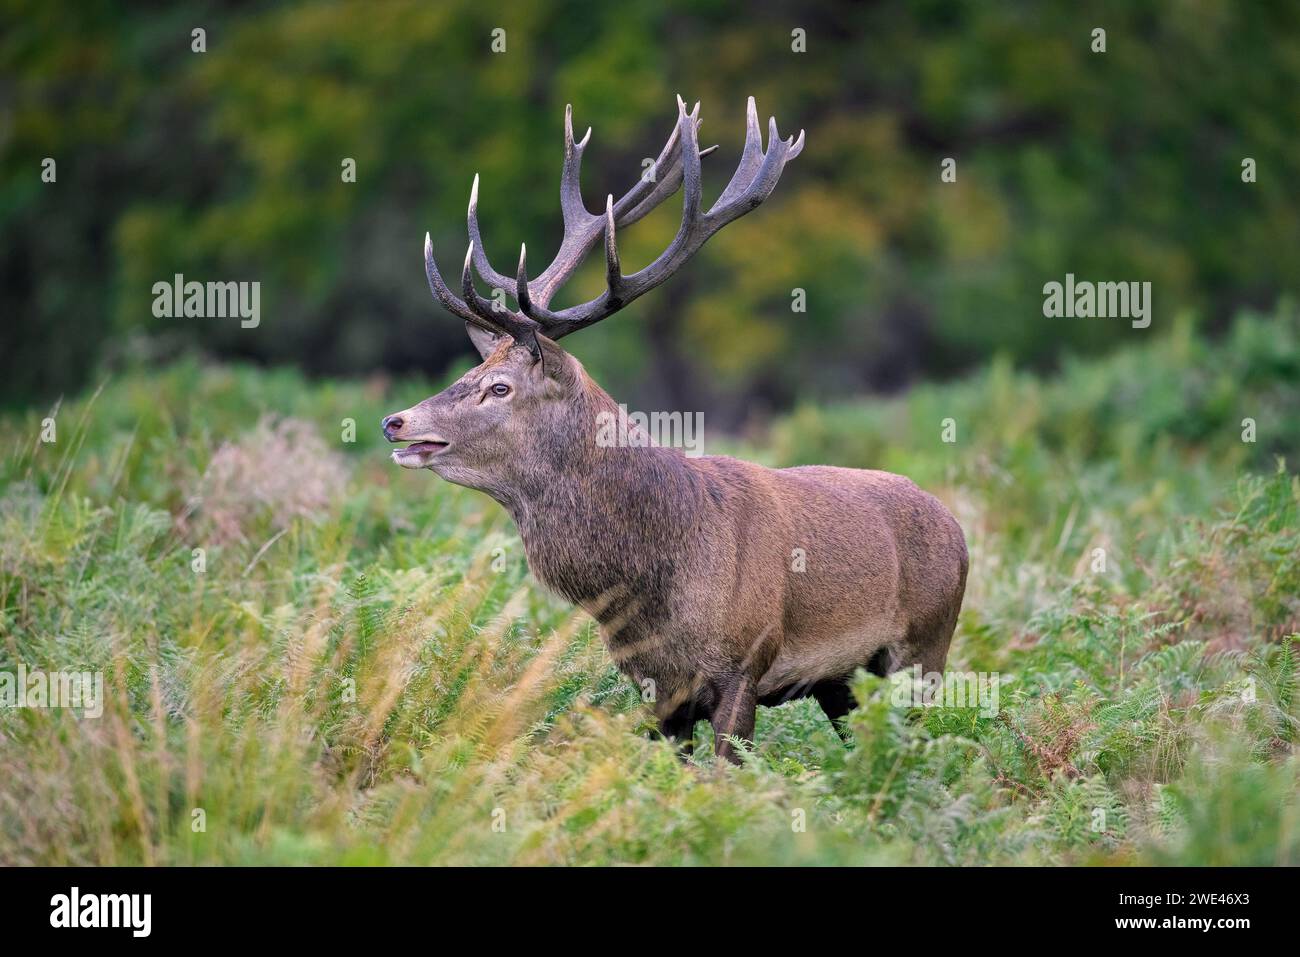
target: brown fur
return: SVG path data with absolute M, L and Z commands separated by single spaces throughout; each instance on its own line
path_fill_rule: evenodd
M 718 753 L 736 761 L 728 735 L 752 738 L 756 705 L 812 694 L 835 720 L 852 706 L 844 684 L 859 666 L 884 674 L 919 662 L 925 671 L 942 671 L 964 592 L 968 557 L 961 527 L 939 501 L 903 477 L 886 472 L 812 466 L 776 470 L 722 456 L 690 458 L 678 449 L 597 445 L 599 412 L 616 413 L 616 405 L 568 352 L 544 338 L 542 363 L 508 337 L 471 330 L 485 361 L 441 393 L 384 421 L 391 441 L 436 438 L 450 443 L 444 451 L 417 462 L 455 483 L 486 491 L 509 510 L 522 537 L 531 570 L 541 581 L 595 616 L 616 666 L 638 682 L 654 682 L 654 708 L 664 734 L 689 740 L 695 718 L 709 718 L 715 730 Z M 807 569 L 796 572 L 795 549 L 803 549 Z M 500 381 L 512 388 L 504 399 L 490 391 Z

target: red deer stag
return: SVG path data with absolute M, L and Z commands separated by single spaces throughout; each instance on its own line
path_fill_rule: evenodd
M 746 137 L 738 168 L 719 198 L 706 212 L 701 205 L 701 156 L 697 140 L 699 105 L 688 114 L 679 96 L 677 122 L 653 169 L 620 199 L 608 198 L 602 215 L 589 212 L 580 195 L 579 170 L 590 132 L 578 143 L 567 109 L 561 199 L 564 235 L 554 262 L 530 280 L 523 249 L 513 280 L 491 268 L 477 221 L 477 176 L 468 209 L 469 247 L 456 296 L 441 277 L 426 234 L 426 274 L 436 300 L 462 320 L 483 361 L 442 392 L 382 420 L 385 437 L 411 443 L 392 455 L 402 468 L 428 468 L 447 481 L 485 492 L 509 510 L 522 538 L 530 568 L 537 578 L 596 617 L 610 654 L 621 670 L 652 691 L 661 732 L 690 746 L 697 717 L 712 722 L 718 754 L 737 762 L 731 738 L 751 739 L 757 707 L 811 694 L 839 730 L 853 703 L 847 682 L 860 666 L 882 676 L 917 663 L 926 672 L 942 671 L 964 593 L 968 554 L 959 524 L 938 500 L 898 474 L 823 466 L 772 469 L 722 456 L 688 457 L 681 449 L 597 441 L 599 423 L 618 413 L 614 401 L 556 340 L 605 318 L 672 276 L 716 231 L 764 202 L 804 138 L 780 140 L 772 118 L 764 151 L 754 101 L 749 98 Z M 621 268 L 615 230 L 633 224 L 675 192 L 684 185 L 682 224 L 665 252 L 647 267 L 628 275 Z M 607 288 L 591 302 L 552 311 L 549 302 L 603 236 Z M 493 288 L 510 292 L 518 311 L 483 297 L 475 287 L 474 271 Z

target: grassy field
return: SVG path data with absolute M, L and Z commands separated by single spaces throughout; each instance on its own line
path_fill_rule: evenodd
M 107 700 L 98 719 L 59 709 L 0 709 L 0 863 L 467 863 L 1300 864 L 1297 654 L 1288 637 L 1300 626 L 1300 317 L 1289 305 L 1268 316 L 1247 316 L 1213 344 L 1184 332 L 1040 379 L 997 364 L 964 383 L 920 388 L 897 400 L 802 408 L 731 450 L 773 464 L 820 462 L 903 471 L 947 501 L 968 533 L 972 572 L 949 668 L 1002 673 L 1000 712 L 892 706 L 886 681 L 860 675 L 849 750 L 809 701 L 760 711 L 756 747 L 740 769 L 716 764 L 702 726 L 691 764 L 646 734 L 652 722 L 635 689 L 613 669 L 591 622 L 532 582 L 508 516 L 485 497 L 391 465 L 376 426 L 381 415 L 430 394 L 437 382 L 305 382 L 293 373 L 191 363 L 110 378 L 99 391 L 57 407 L 55 442 L 41 442 L 43 410 L 0 420 L 0 672 L 19 667 L 103 671 Z M 1245 418 L 1255 420 L 1256 442 L 1242 441 Z M 940 441 L 949 418 L 957 441 Z

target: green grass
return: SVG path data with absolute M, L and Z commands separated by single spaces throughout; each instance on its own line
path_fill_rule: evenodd
M 509 518 L 485 497 L 391 466 L 377 431 L 379 416 L 434 391 L 434 382 L 306 383 L 293 373 L 191 363 L 112 377 L 101 390 L 57 409 L 57 442 L 40 442 L 42 411 L 0 421 L 0 668 L 102 670 L 108 699 L 97 720 L 54 709 L 0 709 L 0 863 L 526 863 L 1300 864 L 1297 653 L 1286 636 L 1300 630 L 1300 481 L 1278 457 L 1300 462 L 1300 321 L 1286 305 L 1271 317 L 1244 316 L 1226 339 L 1209 344 L 1185 332 L 1039 380 L 998 363 L 967 382 L 918 388 L 899 400 L 801 408 L 743 449 L 774 465 L 816 461 L 900 470 L 946 499 L 965 527 L 973 555 L 969 588 L 949 667 L 1003 674 L 1001 712 L 893 707 L 886 682 L 861 675 L 850 750 L 808 701 L 760 711 L 756 747 L 740 769 L 715 763 L 703 727 L 690 765 L 646 734 L 651 720 L 635 689 L 613 669 L 591 622 L 530 580 Z M 1257 420 L 1258 441 L 1241 442 L 1244 417 Z M 955 422 L 957 442 L 940 441 L 945 417 Z M 342 441 L 344 419 L 356 419 L 356 442 Z

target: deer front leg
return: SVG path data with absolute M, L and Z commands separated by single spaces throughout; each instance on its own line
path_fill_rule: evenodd
M 716 687 L 717 699 L 710 720 L 715 733 L 715 753 L 734 764 L 741 763 L 728 737 L 733 736 L 752 742 L 755 723 L 757 701 L 755 683 L 746 675 L 737 675 L 721 680 Z
M 693 753 L 693 732 L 696 716 L 693 703 L 684 706 L 669 717 L 659 721 L 659 733 L 665 738 L 674 743 L 684 755 L 688 756 Z

